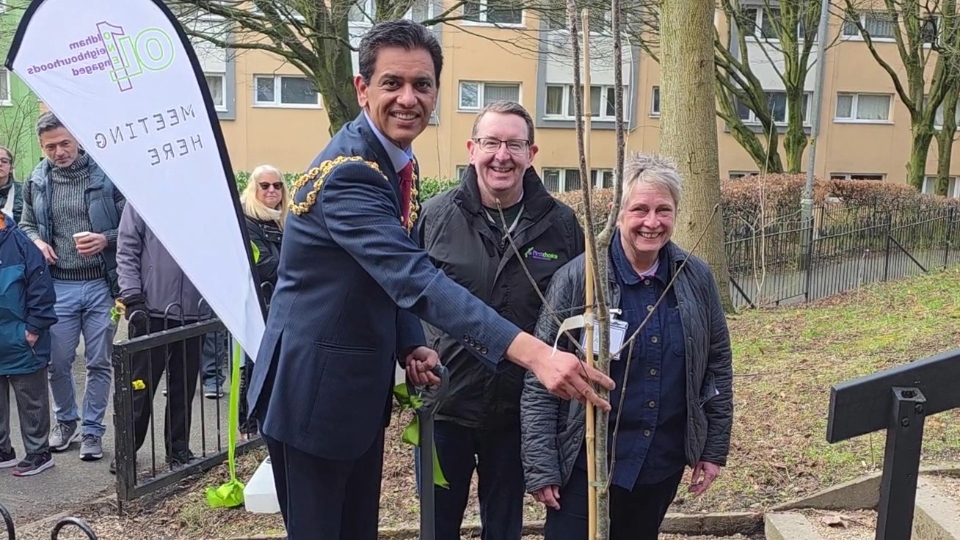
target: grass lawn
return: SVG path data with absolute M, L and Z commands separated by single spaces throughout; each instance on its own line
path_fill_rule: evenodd
M 881 432 L 832 446 L 825 439 L 830 386 L 845 380 L 960 347 L 960 270 L 956 269 L 906 280 L 875 285 L 802 307 L 748 311 L 729 318 L 735 361 L 735 418 L 729 463 L 710 491 L 698 500 L 685 499 L 683 485 L 672 512 L 687 512 L 762 509 L 881 468 L 885 435 Z M 219 467 L 203 478 L 190 481 L 183 492 L 152 505 L 135 504 L 131 518 L 118 519 L 106 509 L 86 509 L 77 514 L 91 519 L 103 540 L 127 537 L 133 528 L 164 538 L 227 538 L 245 533 L 269 534 L 283 531 L 277 516 L 254 516 L 241 511 L 208 510 L 202 489 L 226 480 L 225 467 Z M 401 443 L 399 434 L 411 414 L 396 415 L 388 433 L 381 508 L 381 526 L 416 526 L 419 520 L 411 448 Z M 960 455 L 960 410 L 928 418 L 925 426 L 924 461 L 955 461 Z M 255 455 L 242 458 L 241 479 L 248 479 L 257 463 Z M 527 520 L 543 519 L 540 506 L 528 498 L 526 513 Z M 475 500 L 470 501 L 466 522 L 477 522 Z

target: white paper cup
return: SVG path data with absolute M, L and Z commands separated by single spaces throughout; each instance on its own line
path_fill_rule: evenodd
M 74 234 L 73 236 L 75 243 L 75 244 L 81 239 L 85 237 L 90 235 L 92 233 L 88 232 L 84 231 L 85 232 L 79 232 Z

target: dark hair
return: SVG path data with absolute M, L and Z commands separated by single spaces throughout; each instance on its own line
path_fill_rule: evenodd
M 11 150 L 8 148 L 4 146 L 0 145 L 0 152 L 2 152 L 6 153 L 7 157 L 8 157 L 11 163 L 10 164 L 12 167 L 15 163 L 15 157 Z
M 359 72 L 364 82 L 369 84 L 374 71 L 379 51 L 386 47 L 397 47 L 410 51 L 416 49 L 424 49 L 432 56 L 438 86 L 443 62 L 443 56 L 441 47 L 435 36 L 423 25 L 407 19 L 398 19 L 379 23 L 373 26 L 362 38 L 359 47 Z
M 528 142 L 534 145 L 534 123 L 531 116 L 528 112 L 521 104 L 511 101 L 501 100 L 490 103 L 483 108 L 476 118 L 472 130 L 472 137 L 476 138 L 478 126 L 482 118 L 489 112 L 514 115 L 519 117 L 525 121 L 528 131 Z
M 47 111 L 40 115 L 37 122 L 37 134 L 39 137 L 43 133 L 61 127 L 65 127 L 52 111 Z

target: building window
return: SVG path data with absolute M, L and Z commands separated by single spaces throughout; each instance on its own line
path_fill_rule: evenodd
M 787 104 L 786 93 L 779 91 L 765 92 L 770 115 L 775 124 L 782 125 L 787 125 L 789 116 Z M 760 123 L 756 116 L 755 112 L 737 99 L 735 99 L 735 104 L 737 108 L 738 116 L 745 124 L 758 124 Z M 804 125 L 809 125 L 809 114 L 808 103 L 810 95 L 804 93 L 801 108 L 802 121 Z
M 567 168 L 569 169 L 548 169 L 544 168 L 542 171 L 542 180 L 547 191 L 553 193 L 561 193 L 579 190 L 581 189 L 581 179 L 579 169 Z
M 590 172 L 593 179 L 593 186 L 597 188 L 613 188 L 614 174 L 613 169 L 594 169 Z
M 856 17 L 867 33 L 872 40 L 895 40 L 895 35 L 897 22 L 887 11 L 870 11 L 858 14 L 848 15 L 842 26 L 842 36 L 847 38 L 864 39 L 856 22 L 849 17 Z
M 523 13 L 522 6 L 514 0 L 467 0 L 463 6 L 463 16 L 466 21 L 477 23 L 512 25 L 518 25 L 522 24 L 522 17 Z
M 468 165 L 457 165 L 455 171 L 456 174 L 455 179 L 458 180 L 462 179 L 468 167 Z
M 254 105 L 259 106 L 287 107 L 296 108 L 318 108 L 320 104 L 319 95 L 310 80 L 303 76 L 279 75 L 275 76 L 255 76 L 255 96 Z
M 660 117 L 660 88 L 654 85 L 652 95 L 651 116 L 656 117 Z
M 885 175 L 881 174 L 846 173 L 830 173 L 830 180 L 841 180 L 864 181 L 883 181 Z
M 778 41 L 782 30 L 781 12 L 780 8 L 766 8 L 758 6 L 743 9 L 742 14 L 738 20 L 738 24 L 745 36 L 750 36 L 769 41 Z M 797 39 L 803 40 L 806 34 L 802 13 L 798 16 Z M 812 34 L 813 41 L 817 39 L 815 30 Z
M 506 100 L 520 103 L 520 83 L 490 83 L 461 81 L 459 88 L 459 110 L 466 111 L 478 111 L 488 104 L 500 100 Z
M 225 74 L 210 74 L 204 73 L 205 80 L 211 95 L 214 106 L 217 111 L 226 111 L 225 91 L 226 83 L 225 84 L 226 78 Z
M 8 106 L 12 104 L 11 93 L 11 84 L 10 73 L 5 67 L 0 67 L 0 106 Z
M 546 20 L 548 31 L 568 31 L 570 22 L 565 0 L 548 0 L 548 6 L 538 15 Z M 589 30 L 591 34 L 600 35 L 609 35 L 612 28 L 612 11 L 608 9 L 601 9 L 597 6 L 593 6 L 589 12 Z
M 547 85 L 546 94 L 545 115 L 546 119 L 558 119 L 571 120 L 575 119 L 575 94 L 573 85 Z M 590 93 L 590 110 L 592 119 L 602 121 L 615 121 L 615 86 L 591 86 Z M 628 121 L 626 103 L 624 109 L 624 120 Z M 628 96 L 627 86 L 623 88 L 623 95 Z
M 752 176 L 756 176 L 760 173 L 757 171 L 728 171 L 728 179 L 732 180 L 744 178 Z
M 229 49 L 218 46 L 203 38 L 193 37 L 191 42 L 200 64 L 216 110 L 220 112 L 227 112 L 227 93 L 226 77 Z M 229 26 L 222 18 L 208 17 L 188 21 L 193 30 L 215 39 L 230 42 Z
M 372 26 L 375 13 L 375 6 L 373 0 L 355 0 L 348 12 L 348 21 L 350 25 L 357 26 Z M 418 22 L 422 22 L 434 18 L 433 2 L 430 0 L 414 0 L 409 9 L 402 18 Z
M 936 185 L 937 177 L 934 175 L 928 175 L 924 177 L 922 192 L 925 194 L 936 195 Z M 948 177 L 947 197 L 954 197 L 952 198 L 960 197 L 960 184 L 958 184 L 956 175 Z
M 838 93 L 836 109 L 835 120 L 842 122 L 862 122 L 866 123 L 889 122 L 892 96 L 888 94 L 872 94 Z

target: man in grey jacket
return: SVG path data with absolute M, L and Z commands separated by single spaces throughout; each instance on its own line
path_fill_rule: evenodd
M 131 205 L 127 205 L 122 215 L 119 229 L 117 258 L 121 301 L 125 307 L 125 315 L 138 335 L 163 331 L 210 318 L 213 314 L 199 292 L 162 244 Z M 201 335 L 168 347 L 159 347 L 145 352 L 132 363 L 132 381 L 143 381 L 142 385 L 135 384 L 133 400 L 135 440 L 136 450 L 143 444 L 150 421 L 154 396 L 169 360 L 169 372 L 164 431 L 168 463 L 177 466 L 186 465 L 194 457 L 188 448 L 193 401 L 198 383 L 202 346 Z

